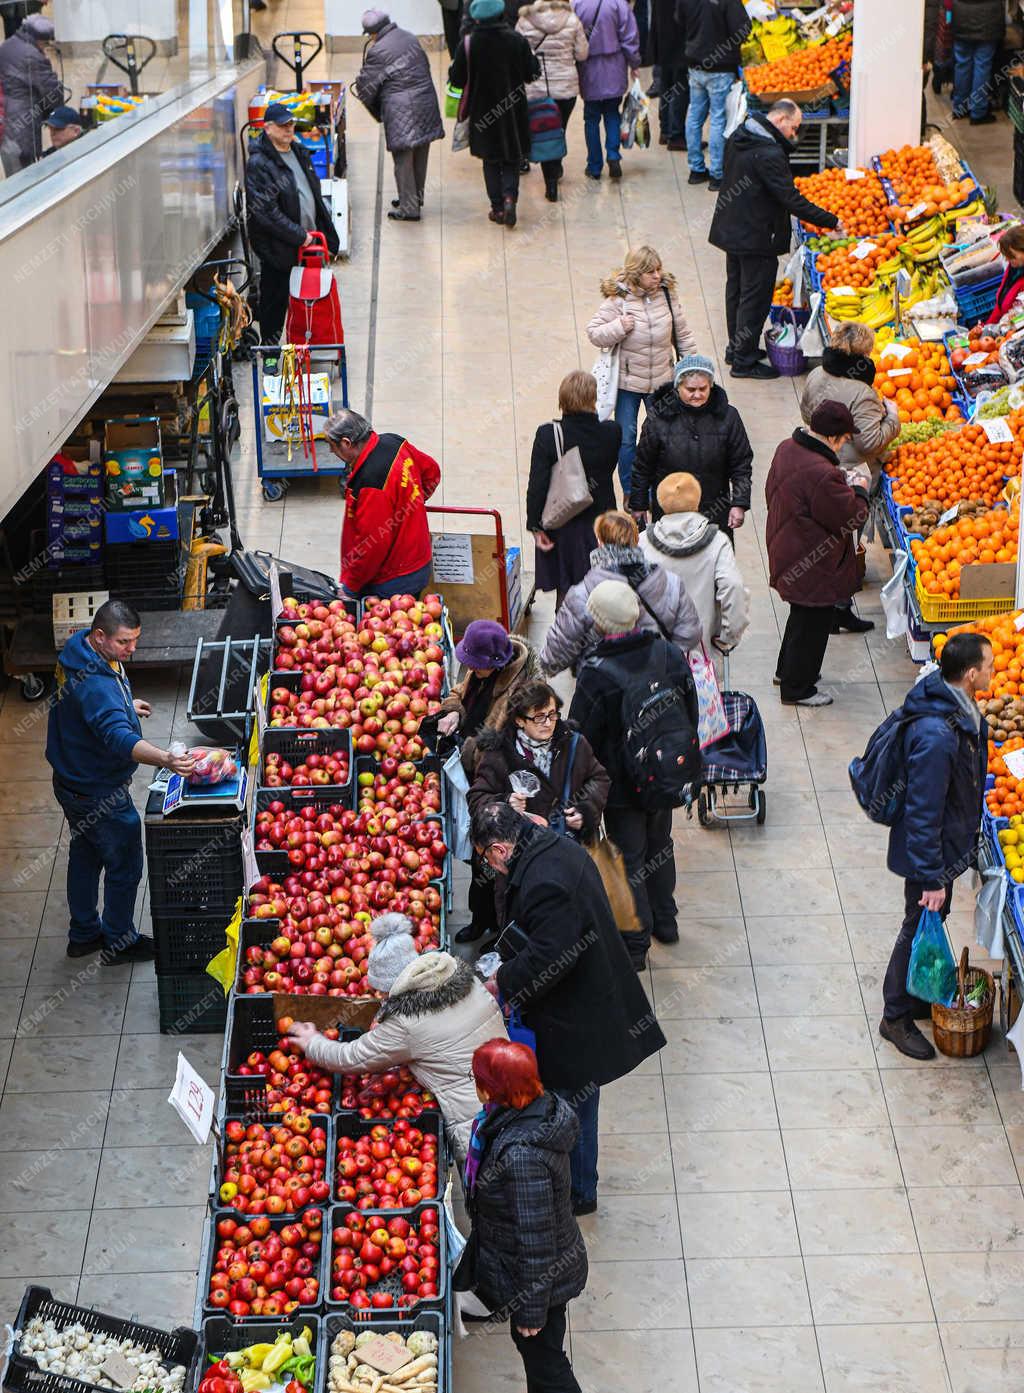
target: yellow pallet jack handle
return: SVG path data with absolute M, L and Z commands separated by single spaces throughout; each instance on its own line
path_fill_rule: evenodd
M 185 585 L 185 595 L 182 608 L 185 612 L 206 609 L 206 593 L 208 562 L 210 557 L 227 554 L 227 547 L 211 538 L 195 537 L 192 542 L 186 570 Z

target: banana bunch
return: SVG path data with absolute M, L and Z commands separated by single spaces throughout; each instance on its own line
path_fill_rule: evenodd
M 908 265 L 918 264 L 936 259 L 940 248 L 948 244 L 949 236 L 944 217 L 937 214 L 914 227 L 905 234 L 906 239 L 901 248 L 901 256 Z
M 976 217 L 986 213 L 986 203 L 984 198 L 979 195 L 965 206 L 950 210 L 944 214 L 940 215 L 947 228 L 953 228 L 959 219 L 967 217 Z

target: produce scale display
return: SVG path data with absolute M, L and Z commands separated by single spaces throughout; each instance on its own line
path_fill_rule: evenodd
M 379 995 L 366 982 L 370 920 L 387 909 L 412 918 L 420 951 L 445 946 L 452 879 L 441 771 L 418 734 L 422 718 L 435 713 L 449 687 L 453 638 L 440 596 L 365 601 L 283 599 L 276 617 L 271 668 L 254 697 L 260 708 L 249 752 L 251 801 L 243 895 L 223 954 L 210 965 L 218 980 L 231 982 L 207 1229 L 199 1265 L 194 1328 L 169 1333 L 57 1301 L 45 1287 L 28 1288 L 18 1318 L 4 1387 L 22 1393 L 45 1375 L 53 1393 L 421 1393 L 449 1393 L 451 1386 L 451 1260 L 443 1201 L 452 1161 L 436 1101 L 404 1067 L 377 1074 L 335 1076 L 309 1064 L 286 1033 L 308 1011 L 329 1038 L 351 1038 L 371 1023 Z

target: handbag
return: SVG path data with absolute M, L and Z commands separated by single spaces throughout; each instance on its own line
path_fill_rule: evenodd
M 563 159 L 567 153 L 566 137 L 561 113 L 555 100 L 551 95 L 545 60 L 540 58 L 542 70 L 547 91 L 546 96 L 528 100 L 528 115 L 531 145 L 529 157 L 531 162 L 538 163 Z M 546 34 L 532 50 L 535 56 L 546 40 Z
M 579 447 L 574 445 L 569 451 L 564 451 L 564 438 L 561 423 L 552 421 L 556 458 L 552 470 L 541 521 L 544 531 L 557 530 L 591 506 L 593 499 Z
M 619 373 L 619 344 L 602 349 L 591 371 L 597 385 L 596 403 L 598 420 L 603 421 L 612 419 L 615 411 L 618 391 Z
M 574 731 L 570 737 L 569 750 L 560 802 L 558 806 L 551 809 L 548 820 L 549 827 L 560 834 L 571 838 L 575 835 L 567 826 L 565 820 L 565 809 L 572 805 L 571 782 L 573 767 L 576 753 L 581 735 Z
M 602 882 L 617 927 L 622 934 L 639 932 L 641 927 L 623 856 L 619 848 L 606 837 L 601 837 L 596 842 L 584 844 L 584 848 L 594 863 Z
M 444 108 L 444 116 L 449 119 L 458 118 L 459 108 L 464 89 L 455 87 L 450 81 L 445 85 Z
M 691 649 L 686 655 L 693 679 L 698 701 L 698 742 L 702 750 L 730 732 L 731 726 L 726 712 L 713 663 L 701 641 L 699 648 Z

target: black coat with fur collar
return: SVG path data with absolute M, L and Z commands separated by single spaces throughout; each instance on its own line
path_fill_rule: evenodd
M 510 776 L 513 771 L 530 771 L 540 780 L 540 791 L 527 801 L 527 810 L 550 821 L 553 813 L 571 805 L 582 814 L 584 825 L 574 836 L 583 841 L 593 840 L 597 835 L 610 788 L 610 779 L 588 742 L 571 723 L 559 719 L 552 737 L 552 759 L 550 775 L 546 775 L 520 751 L 516 743 L 517 728 L 512 720 L 500 730 L 484 730 L 476 743 L 480 758 L 468 797 L 471 816 L 475 816 L 480 808 L 494 802 L 506 802 L 512 790 Z M 577 738 L 568 784 L 570 795 L 563 803 L 568 761 L 574 733 Z

